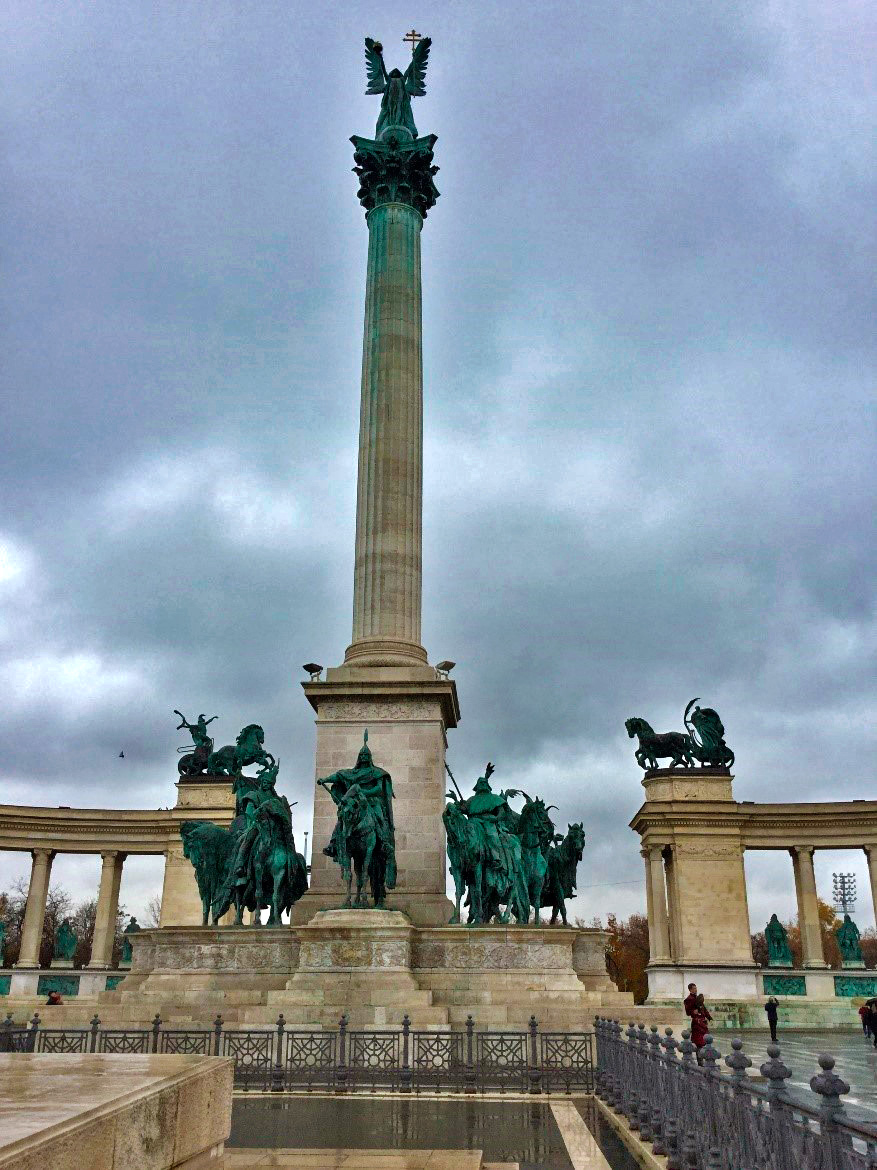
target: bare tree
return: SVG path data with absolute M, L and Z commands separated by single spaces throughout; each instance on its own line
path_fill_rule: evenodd
M 147 901 L 146 907 L 145 926 L 151 928 L 159 927 L 160 923 L 162 900 L 161 895 L 155 895 Z

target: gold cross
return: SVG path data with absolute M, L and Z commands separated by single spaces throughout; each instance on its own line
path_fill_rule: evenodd
M 417 44 L 417 43 L 423 39 L 422 35 L 417 33 L 413 28 L 403 37 L 403 42 L 411 43 L 412 56 Z

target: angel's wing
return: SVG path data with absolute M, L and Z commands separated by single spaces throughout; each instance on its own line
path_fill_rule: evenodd
M 425 96 L 425 75 L 431 43 L 431 38 L 425 36 L 416 46 L 413 52 L 412 61 L 405 73 L 404 78 L 406 91 L 411 96 Z
M 386 71 L 381 51 L 372 38 L 368 37 L 365 40 L 365 53 L 368 85 L 366 91 L 366 95 L 375 95 L 382 94 L 386 87 Z

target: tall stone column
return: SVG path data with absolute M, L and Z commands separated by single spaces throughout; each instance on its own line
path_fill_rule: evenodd
M 362 367 L 352 637 L 343 665 L 326 670 L 326 679 L 302 684 L 316 715 L 316 777 L 353 767 L 367 728 L 374 762 L 392 775 L 398 885 L 387 897 L 387 908 L 406 911 L 416 925 L 448 923 L 452 907 L 446 895 L 446 843 L 443 823 L 446 733 L 458 723 L 459 708 L 454 681 L 430 667 L 421 640 L 421 567 L 423 400 L 420 239 L 424 221 L 438 194 L 432 179 L 434 135 L 414 138 L 399 126 L 375 140 L 354 137 L 356 171 L 369 232 Z M 336 808 L 325 788 L 315 786 L 311 883 L 308 893 L 293 907 L 292 922 L 306 922 L 320 909 L 340 906 L 345 896 L 340 867 L 324 854 L 336 820 Z
M 422 424 L 423 406 L 420 236 L 423 220 L 417 209 L 395 201 L 374 207 L 367 215 L 369 241 L 363 350 L 354 582 L 353 639 L 345 655 L 347 662 L 369 665 L 423 664 L 428 656 L 421 645 L 421 604 Z
M 813 861 L 814 846 L 795 846 L 790 849 L 793 865 L 798 911 L 798 917 L 802 949 L 802 960 L 804 968 L 823 968 L 827 966 L 824 956 L 818 910 L 818 902 Z
M 32 868 L 22 929 L 20 952 L 16 967 L 38 967 L 39 958 L 52 865 L 55 854 L 51 850 L 39 848 L 32 851 Z
M 102 853 L 102 868 L 96 910 L 94 930 L 89 968 L 109 968 L 111 964 L 119 899 L 119 892 L 125 855 L 118 851 L 113 850 Z
M 654 962 L 671 962 L 670 935 L 662 847 L 658 845 L 651 845 L 648 849 L 648 885 L 651 891 L 651 896 L 653 927 L 650 922 L 650 959 Z

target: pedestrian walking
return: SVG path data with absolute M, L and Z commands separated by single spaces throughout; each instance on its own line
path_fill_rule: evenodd
M 870 1034 L 870 1023 L 869 1019 L 870 1015 L 870 1009 L 867 1001 L 860 1006 L 858 1010 L 863 1029 L 864 1037 L 868 1038 Z
M 778 1002 L 772 995 L 764 1006 L 767 1017 L 772 1043 L 777 1043 Z
M 873 1038 L 874 1047 L 877 1049 L 877 999 L 870 999 L 866 1005 L 869 1009 L 867 1018 L 870 1033 Z

